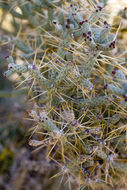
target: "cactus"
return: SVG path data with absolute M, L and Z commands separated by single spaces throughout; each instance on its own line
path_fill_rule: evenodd
M 117 152 L 126 155 L 125 147 L 126 143 L 124 138 L 126 133 L 126 121 L 123 125 L 123 119 L 127 113 L 126 108 L 127 94 L 126 67 L 120 62 L 121 60 L 113 58 L 112 51 L 116 49 L 116 35 L 112 32 L 112 28 L 104 18 L 106 1 L 101 1 L 102 4 L 93 3 L 94 7 L 90 4 L 84 9 L 80 0 L 78 5 L 71 1 L 66 2 L 62 1 L 46 0 L 33 0 L 29 1 L 17 0 L 17 6 L 21 9 L 22 13 L 18 13 L 12 8 L 10 12 L 16 23 L 15 18 L 28 21 L 23 23 L 24 27 L 21 28 L 21 31 L 15 27 L 14 35 L 18 33 L 19 37 L 10 40 L 14 45 L 14 49 L 11 56 L 7 58 L 9 63 L 7 72 L 5 70 L 5 76 L 9 77 L 15 73 L 25 78 L 24 82 L 32 81 L 30 85 L 27 85 L 30 99 L 34 100 L 35 105 L 30 116 L 34 120 L 37 130 L 32 132 L 41 134 L 41 141 L 32 138 L 29 142 L 30 145 L 35 147 L 41 145 L 47 148 L 47 159 L 53 160 L 60 165 L 60 174 L 68 178 L 69 189 L 73 183 L 73 179 L 80 189 L 88 188 L 93 189 L 112 189 L 112 183 L 115 187 L 118 179 L 117 175 L 121 173 L 126 174 L 127 166 L 122 157 Z M 18 49 L 20 59 L 23 61 L 23 65 L 18 64 L 17 53 Z M 2 7 L 7 10 L 9 5 L 2 3 Z M 119 143 L 124 146 L 121 152 Z M 88 11 L 88 15 L 84 14 L 85 10 Z M 34 31 L 30 36 L 29 30 Z M 108 71 L 108 66 L 113 69 Z M 116 60 L 113 65 L 112 59 Z

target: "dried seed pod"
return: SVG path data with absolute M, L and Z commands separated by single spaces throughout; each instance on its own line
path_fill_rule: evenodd
M 39 146 L 45 143 L 44 141 L 40 141 L 31 139 L 29 142 L 30 147 L 31 146 L 35 146 L 33 147 Z

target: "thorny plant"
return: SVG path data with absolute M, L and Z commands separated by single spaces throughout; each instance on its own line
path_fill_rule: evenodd
M 47 149 L 47 160 L 54 160 L 60 167 L 60 172 L 53 177 L 62 175 L 62 179 L 66 176 L 71 190 L 71 183 L 77 183 L 79 189 L 97 189 L 114 188 L 121 174 L 126 176 L 127 170 L 126 135 L 127 91 L 126 68 L 124 64 L 124 59 L 118 57 L 116 43 L 118 29 L 114 35 L 112 32 L 112 26 L 108 24 L 105 6 L 105 0 L 98 4 L 94 1 L 72 1 L 34 0 L 28 1 L 19 0 L 11 5 L 7 2 L 2 2 L 2 8 L 7 10 L 8 8 L 13 18 L 14 32 L 13 36 L 1 36 L 2 43 L 10 42 L 14 44 L 11 55 L 7 58 L 9 63 L 5 76 L 9 77 L 16 72 L 21 80 L 17 87 L 23 86 L 28 89 L 28 93 L 30 100 L 35 102 L 35 106 L 30 113 L 31 121 L 32 119 L 36 126 L 30 129 L 31 137 L 29 144 L 35 147 Z M 24 61 L 22 65 L 17 63 L 20 60 Z M 17 13 L 17 7 L 21 9 Z M 38 139 L 34 137 L 38 133 Z

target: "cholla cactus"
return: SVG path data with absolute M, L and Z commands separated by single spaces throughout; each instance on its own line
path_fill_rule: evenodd
M 83 190 L 86 186 L 92 189 L 112 189 L 117 183 L 119 175 L 126 175 L 127 171 L 127 166 L 123 161 L 126 157 L 126 121 L 124 121 L 126 114 L 127 90 L 127 83 L 125 75 L 126 69 L 119 60 L 112 57 L 112 52 L 115 48 L 116 42 L 116 35 L 111 32 L 112 28 L 105 19 L 105 3 L 98 4 L 94 3 L 90 5 L 86 2 L 86 7 L 83 7 L 82 1 L 74 2 L 68 1 L 68 2 L 48 0 L 34 0 L 28 1 L 18 0 L 17 5 L 21 10 L 21 14 L 11 7 L 10 11 L 13 17 L 13 24 L 15 24 L 15 30 L 14 34 L 18 32 L 18 39 L 12 36 L 11 40 L 15 47 L 13 53 L 8 59 L 9 64 L 8 69 L 4 75 L 8 77 L 14 73 L 19 74 L 23 80 L 20 84 L 25 84 L 28 88 L 31 98 L 35 100 L 35 105 L 30 115 L 33 119 L 35 123 L 35 127 L 32 133 L 39 133 L 41 136 L 41 140 L 32 138 L 29 144 L 35 146 L 43 145 L 47 150 L 47 158 L 55 161 L 60 167 L 60 172 L 56 175 L 65 175 L 68 179 L 70 189 L 73 182 L 77 183 L 78 187 Z M 20 51 L 19 57 L 24 61 L 24 65 L 19 65 L 15 55 L 18 48 Z M 17 23 L 16 18 L 26 21 L 20 31 Z M 2 6 L 7 9 L 9 5 L 2 3 Z M 24 41 L 22 34 L 25 30 Z M 30 27 L 33 32 L 30 35 Z M 112 72 L 108 69 L 109 65 Z M 122 152 L 120 146 L 120 142 L 122 147 Z M 112 61 L 115 60 L 115 65 Z

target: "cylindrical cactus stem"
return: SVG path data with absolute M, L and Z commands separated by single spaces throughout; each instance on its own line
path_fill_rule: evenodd
M 58 49 L 57 54 L 59 58 L 65 59 L 66 57 L 66 53 L 67 51 L 62 47 Z
M 32 27 L 36 27 L 39 26 L 39 22 L 35 16 L 34 12 L 32 10 L 32 6 L 31 2 L 24 4 L 22 0 L 18 0 L 18 2 L 22 11 L 24 16 L 26 17 L 24 18 L 27 18 Z
M 8 70 L 11 70 L 6 73 L 6 74 L 10 75 L 11 74 L 14 72 L 19 73 L 25 73 L 29 70 L 28 69 L 27 65 L 19 65 L 15 64 L 12 56 L 9 56 L 8 60 L 9 64 L 8 66 Z
M 64 79 L 66 79 L 66 78 L 69 73 L 71 69 L 71 67 L 72 66 L 68 65 L 66 67 L 62 69 L 62 70 L 58 75 L 55 80 L 54 79 L 53 86 L 59 87 L 58 86 Z
M 12 56 L 9 56 L 8 59 L 9 64 L 10 63 L 14 63 L 14 60 Z
M 92 146 L 89 145 L 89 143 L 85 142 L 82 144 L 82 149 L 83 153 L 87 154 L 91 154 L 92 152 Z
M 81 22 L 83 23 L 81 28 L 79 29 L 75 29 L 77 30 L 73 32 L 73 36 L 76 37 L 81 37 L 83 34 L 84 38 L 87 33 L 88 35 L 88 31 L 91 35 L 90 36 L 92 35 L 92 31 L 90 27 L 90 25 L 88 21 L 89 20 L 86 20 Z
M 111 127 L 113 125 L 117 123 L 120 119 L 120 115 L 118 114 L 116 114 L 114 115 L 107 120 L 106 123 L 107 125 Z
M 85 78 L 89 78 L 94 65 L 96 58 L 94 55 L 89 54 L 85 61 L 82 65 L 82 71 L 81 75 Z
M 15 40 L 11 41 L 14 42 L 14 43 L 18 49 L 19 49 L 25 53 L 28 54 L 33 52 L 33 50 L 28 47 L 23 41 Z
M 66 54 L 68 51 L 67 50 L 69 47 L 70 43 L 70 39 L 71 39 L 69 35 L 68 37 L 66 33 L 63 34 L 64 39 L 63 40 L 60 44 L 59 46 L 61 47 L 57 49 L 59 50 L 57 50 L 58 57 L 62 57 L 64 60 L 66 58 Z
M 50 87 L 50 83 L 42 74 L 38 68 L 34 65 L 28 65 L 28 70 L 29 72 L 36 80 L 43 88 L 47 88 Z
M 121 173 L 119 174 L 123 173 L 127 174 L 127 163 L 117 162 L 119 161 L 113 161 L 112 164 L 113 168 L 117 171 Z
M 81 84 L 82 84 L 83 87 L 88 89 L 91 90 L 95 87 L 93 85 L 89 80 L 90 79 L 83 79 Z
M 83 30 L 81 29 L 76 30 L 74 33 L 73 31 L 73 35 L 75 38 L 78 37 L 82 36 L 83 32 Z
M 127 105 L 127 101 L 125 97 L 125 100 L 123 100 L 120 102 L 120 106 L 125 109 L 126 109 Z
M 107 38 L 109 34 L 110 30 L 111 27 L 108 25 L 106 25 L 106 27 L 102 29 L 99 35 L 97 41 L 96 39 L 96 43 L 100 43 L 99 44 L 103 43 L 104 39 L 108 39 Z
M 65 54 L 65 59 L 68 61 L 73 61 L 73 54 L 72 53 L 67 51 Z
M 60 45 L 61 45 L 66 48 L 69 48 L 70 43 L 71 39 L 70 36 L 65 33 L 64 38 L 64 39 Z
M 96 44 L 96 47 L 91 47 L 94 49 L 102 51 L 109 51 L 114 49 L 115 47 L 115 41 L 111 41 L 113 42 L 109 42 L 105 44 L 98 44 L 100 43 Z
M 16 16 L 16 18 L 25 19 L 25 15 L 22 14 L 14 10 L 14 8 L 11 8 L 13 7 L 9 4 L 6 4 L 6 9 L 10 11 L 9 12 L 13 15 L 14 19 Z
M 98 97 L 90 99 L 92 100 L 84 99 L 75 101 L 73 101 L 79 105 L 76 106 L 82 106 L 80 105 L 84 106 L 83 105 L 88 107 L 89 108 L 101 107 L 102 106 L 111 104 L 111 102 L 112 98 L 108 96 L 100 96 Z
M 31 0 L 32 2 L 33 3 L 38 6 L 42 8 L 48 8 L 49 6 L 45 4 L 46 3 L 41 1 L 43 0 Z
M 66 29 L 66 28 L 64 16 L 63 12 L 60 12 L 58 16 L 58 20 L 60 25 L 62 26 L 64 32 Z
M 42 126 L 44 130 L 49 131 L 47 132 L 51 132 L 58 136 L 61 136 L 62 134 L 62 132 L 60 130 L 51 120 L 46 114 L 47 113 L 43 112 L 40 114 L 40 119 L 39 126 Z
M 83 21 L 83 17 L 81 13 L 77 12 L 74 14 L 73 15 L 73 16 L 76 22 L 79 24 Z
M 15 72 L 12 70 L 6 70 L 8 71 L 4 72 L 4 76 L 8 78 L 9 77 Z
M 85 78 L 80 75 L 80 76 L 74 78 L 73 80 L 74 84 L 72 83 L 71 87 L 75 87 L 73 86 L 78 85 L 89 90 L 95 89 L 94 88 L 94 87 L 91 81 L 90 80 Z
M 49 80 L 53 82 L 58 75 L 58 70 L 52 65 L 50 65 L 49 68 L 50 69 L 48 73 L 48 78 L 51 79 Z
M 124 82 L 122 86 L 126 92 L 127 94 L 127 82 Z
M 17 73 L 26 73 L 28 70 L 27 66 L 18 65 L 13 63 L 10 63 L 8 66 L 10 70 L 12 70 L 16 72 Z
M 112 84 L 108 84 L 107 86 L 107 90 L 110 92 L 115 94 L 121 96 L 127 93 L 126 92 L 124 89 L 117 87 L 116 86 Z
M 115 35 L 111 33 L 108 37 L 107 40 L 107 42 L 110 42 L 114 41 L 115 37 Z M 106 39 L 105 38 L 105 40 L 106 40 Z
M 96 10 L 92 13 L 88 20 L 91 24 L 92 22 L 92 24 L 97 22 L 101 16 L 102 15 L 102 11 L 103 7 L 99 6 L 97 6 Z
M 97 147 L 97 150 L 95 151 L 95 155 L 104 160 L 108 159 L 107 158 L 107 154 L 101 149 L 103 148 Z
M 81 28 L 82 28 L 83 33 L 88 33 L 90 30 L 92 33 L 89 22 L 87 21 L 89 20 L 85 20 Z
M 79 27 L 78 23 L 76 22 L 74 18 L 74 14 L 77 14 L 73 12 L 72 8 L 71 7 L 68 14 L 68 18 L 70 23 L 68 24 L 73 24 L 75 29 L 78 29 Z
M 118 82 L 125 82 L 126 80 L 126 78 L 122 70 L 118 69 L 116 70 L 115 71 L 115 76 L 117 79 L 118 80 L 120 81 Z
M 126 155 L 127 155 L 126 146 L 126 134 L 124 133 L 119 136 L 113 139 L 111 142 L 112 147 L 114 147 L 119 151 L 117 152 L 122 153 Z M 116 146 L 117 144 L 117 148 Z
M 53 7 L 48 7 L 47 12 L 48 10 L 48 22 L 51 23 L 52 23 L 54 12 Z

